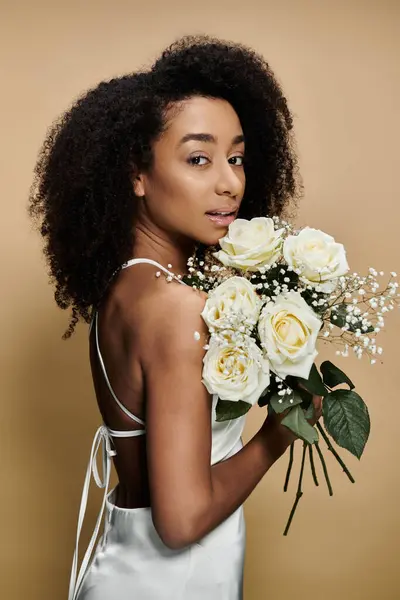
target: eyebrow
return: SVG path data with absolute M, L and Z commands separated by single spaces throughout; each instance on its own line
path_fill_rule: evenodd
M 179 147 L 188 141 L 197 141 L 217 144 L 217 138 L 211 134 L 203 133 L 188 133 L 179 141 Z M 244 136 L 245 135 L 241 134 L 234 137 L 232 141 L 232 145 L 238 145 L 244 141 Z

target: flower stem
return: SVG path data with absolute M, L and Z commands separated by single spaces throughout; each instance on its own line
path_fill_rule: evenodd
M 313 479 L 316 486 L 319 486 L 319 482 L 318 481 L 316 472 L 315 467 L 313 453 L 312 444 L 308 444 L 309 454 L 310 463 Z
M 294 453 L 294 441 L 290 446 L 290 453 L 289 462 L 286 475 L 284 487 L 284 492 L 286 492 L 288 488 L 289 481 L 293 463 Z
M 301 466 L 299 479 L 297 491 L 295 501 L 293 506 L 286 526 L 283 535 L 285 536 L 287 535 L 293 518 L 299 501 L 303 494 L 302 489 L 301 489 L 304 470 L 305 459 L 307 446 L 307 442 L 303 442 L 303 449 Z
M 355 481 L 345 464 L 333 447 L 321 424 L 317 421 L 317 427 L 319 431 L 324 439 L 328 447 L 328 451 L 329 449 L 335 457 L 338 462 L 341 466 L 343 470 L 348 477 L 351 482 L 355 484 Z
M 323 469 L 330 496 L 332 496 L 333 492 L 328 473 L 324 458 L 318 443 L 317 441 L 315 444 Z

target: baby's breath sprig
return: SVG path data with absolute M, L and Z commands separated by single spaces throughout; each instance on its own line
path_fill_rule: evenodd
M 182 277 L 182 281 L 194 289 L 208 293 L 229 277 L 237 274 L 235 270 L 224 266 L 212 256 L 212 248 L 207 248 L 206 250 L 199 253 L 197 251 L 189 258 L 187 263 L 188 269 L 188 274 Z
M 361 276 L 356 273 L 339 278 L 337 287 L 327 300 L 328 304 L 327 309 L 322 316 L 324 327 L 320 336 L 326 342 L 332 343 L 342 348 L 336 351 L 336 355 L 348 358 L 350 347 L 360 360 L 364 354 L 368 356 L 372 365 L 376 363 L 377 357 L 383 353 L 383 348 L 376 345 L 376 335 L 384 328 L 385 320 L 384 315 L 400 304 L 400 295 L 398 291 L 397 273 L 392 272 L 385 288 L 378 291 L 381 285 L 376 277 L 384 277 L 384 271 L 379 273 L 371 267 L 367 276 Z
M 247 272 L 245 276 L 250 280 L 261 297 L 264 303 L 283 293 L 293 290 L 298 292 L 299 288 L 299 278 L 297 273 L 290 267 L 281 261 L 279 261 L 259 268 L 258 272 Z
M 288 235 L 292 235 L 296 233 L 296 230 L 292 224 L 285 220 L 280 218 L 279 216 L 273 216 L 272 219 L 274 223 L 274 229 L 276 230 L 283 229 L 285 230 L 283 236 L 283 237 L 287 237 Z

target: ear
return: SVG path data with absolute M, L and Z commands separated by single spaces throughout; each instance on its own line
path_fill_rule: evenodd
M 134 194 L 138 197 L 143 197 L 145 196 L 144 183 L 144 178 L 142 174 L 140 173 L 136 173 L 138 174 L 133 174 L 132 179 Z

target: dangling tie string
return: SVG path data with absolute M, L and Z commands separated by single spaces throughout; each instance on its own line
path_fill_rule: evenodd
M 68 600 L 75 600 L 80 586 L 85 575 L 99 531 L 104 512 L 109 486 L 111 471 L 111 458 L 117 454 L 112 445 L 112 440 L 107 428 L 103 425 L 97 430 L 93 442 L 89 462 L 87 468 L 84 484 L 79 512 L 75 550 L 73 559 L 69 590 Z M 91 476 L 92 474 L 96 484 L 99 488 L 104 489 L 103 499 L 101 509 L 91 538 L 80 567 L 78 576 L 77 572 L 79 545 L 80 536 L 87 506 Z M 97 457 L 101 445 L 102 449 L 102 477 L 100 476 L 97 463 Z

